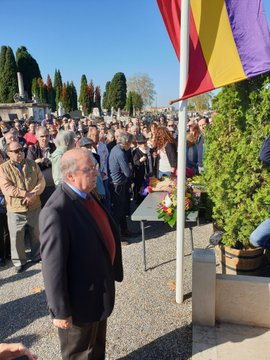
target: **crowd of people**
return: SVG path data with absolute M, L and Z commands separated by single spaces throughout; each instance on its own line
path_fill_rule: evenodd
M 27 261 L 25 251 L 25 237 L 31 246 L 31 261 L 40 261 L 34 245 L 38 243 L 38 231 L 37 220 L 39 212 L 61 181 L 60 166 L 60 160 L 65 152 L 75 147 L 88 149 L 94 157 L 98 171 L 95 191 L 102 203 L 113 216 L 116 222 L 120 225 L 123 244 L 129 243 L 125 237 L 134 236 L 127 228 L 126 216 L 130 215 L 130 201 L 134 200 L 138 205 L 145 196 L 143 191 L 150 177 L 175 176 L 177 172 L 177 122 L 172 119 L 167 119 L 163 115 L 148 122 L 138 118 L 130 118 L 125 124 L 114 116 L 109 124 L 99 119 L 95 121 L 87 118 L 77 121 L 71 118 L 58 119 L 48 115 L 39 123 L 34 122 L 25 115 L 23 120 L 16 119 L 13 123 L 0 122 L 0 189 L 0 220 L 1 224 L 0 245 L 0 266 L 5 265 L 6 259 L 11 257 L 17 272 L 23 271 L 24 266 Z M 191 118 L 187 124 L 187 176 L 191 177 L 203 171 L 203 131 L 208 122 L 207 117 Z
M 79 121 L 72 119 L 55 119 L 47 116 L 40 124 L 27 120 L 14 122 L 9 126 L 0 122 L 1 136 L 0 141 L 0 218 L 1 222 L 0 235 L 0 265 L 3 266 L 10 257 L 17 273 L 23 272 L 29 263 L 36 263 L 42 260 L 42 269 L 49 310 L 58 331 L 63 359 L 104 359 L 107 319 L 113 310 L 115 297 L 115 281 L 123 281 L 123 271 L 121 246 L 128 244 L 126 238 L 138 235 L 128 230 L 127 217 L 130 213 L 131 201 L 140 204 L 144 197 L 143 192 L 148 180 L 152 176 L 159 178 L 177 175 L 177 125 L 174 120 L 168 120 L 163 116 L 148 123 L 137 118 L 129 119 L 126 124 L 114 117 L 109 124 L 100 120 L 96 122 L 87 118 Z M 187 176 L 193 176 L 203 171 L 203 131 L 208 122 L 206 118 L 189 120 L 187 130 Z M 20 344 L 14 344 L 14 352 L 23 349 Z M 11 350 L 3 345 L 3 351 Z

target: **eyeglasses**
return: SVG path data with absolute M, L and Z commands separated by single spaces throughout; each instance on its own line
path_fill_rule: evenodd
M 18 154 L 22 152 L 23 152 L 23 148 L 19 148 L 14 150 L 10 150 L 7 152 Z
M 92 167 L 87 167 L 83 169 L 78 169 L 75 171 L 80 171 L 84 173 L 88 173 L 93 172 L 98 170 L 99 166 L 97 163 L 96 165 L 90 166 Z

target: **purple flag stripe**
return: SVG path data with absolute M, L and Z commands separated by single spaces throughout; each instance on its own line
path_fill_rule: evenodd
M 263 73 L 270 71 L 270 35 L 267 23 L 266 15 L 263 6 L 262 0 L 225 0 L 229 19 L 231 25 L 232 31 L 242 64 L 245 73 L 248 78 Z

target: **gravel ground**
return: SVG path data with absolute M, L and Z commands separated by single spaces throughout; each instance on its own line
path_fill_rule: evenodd
M 117 285 L 116 305 L 113 313 L 108 322 L 107 347 L 107 359 L 164 359 L 185 360 L 191 358 L 192 344 L 191 303 L 191 247 L 188 228 L 185 232 L 184 285 L 185 302 L 176 305 L 174 285 L 176 264 L 175 259 L 175 243 L 176 233 L 159 221 L 146 224 L 147 271 L 143 271 L 142 245 L 140 236 L 133 239 L 130 245 L 123 247 L 124 272 L 125 276 L 124 281 Z M 4 268 L 0 268 L 0 342 L 22 342 L 33 350 L 43 360 L 56 360 L 61 359 L 57 334 L 48 315 L 41 271 L 41 264 L 36 264 L 30 267 L 22 274 L 15 274 L 13 266 L 9 264 Z M 205 248 L 208 244 L 208 239 L 212 231 L 212 225 L 208 224 L 193 228 L 194 244 L 196 248 Z M 132 223 L 133 230 L 139 230 L 139 223 Z

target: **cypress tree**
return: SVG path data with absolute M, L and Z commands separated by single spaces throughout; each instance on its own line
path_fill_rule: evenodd
M 79 102 L 82 108 L 82 111 L 85 113 L 87 113 L 87 87 L 88 89 L 87 83 L 87 79 L 85 74 L 83 74 L 81 78 L 81 84 L 80 89 Z
M 74 110 L 75 110 L 73 102 L 74 102 L 73 98 L 74 96 L 74 92 L 73 87 L 74 87 L 73 83 L 71 83 L 67 82 L 66 89 L 66 93 L 64 106 L 67 113 L 68 111 L 68 113 Z
M 32 96 L 31 88 L 32 86 L 32 80 L 35 78 L 41 78 L 41 75 L 38 63 L 37 62 L 28 52 L 26 47 L 22 46 L 16 50 L 16 59 L 18 70 L 18 71 L 22 73 L 24 84 L 25 91 L 26 91 L 30 99 Z
M 12 49 L 4 46 L 1 50 L 0 63 L 0 103 L 10 103 L 14 102 L 14 95 L 18 92 L 17 77 L 17 68 L 15 58 Z
M 49 74 L 48 73 L 47 80 L 47 99 L 49 104 L 50 104 L 52 112 L 55 112 L 56 110 L 55 95 L 55 91 L 52 85 L 52 82 Z
M 110 86 L 111 82 L 109 80 L 106 84 L 105 88 L 105 92 L 103 94 L 103 98 L 102 105 L 103 109 L 109 109 L 111 107 L 109 103 L 109 96 Z
M 56 108 L 58 108 L 58 105 L 61 100 L 62 92 L 62 79 L 60 71 L 56 69 L 55 72 L 54 78 L 54 82 L 55 98 Z
M 44 85 L 42 78 L 38 78 L 37 83 L 38 83 L 39 93 L 39 102 L 42 103 L 47 103 L 46 94 L 47 90 L 45 86 Z
M 136 111 L 141 111 L 143 107 L 143 101 L 142 97 L 139 93 L 135 92 L 132 92 L 132 99 L 133 107 L 136 113 Z
M 114 75 L 110 85 L 109 101 L 110 105 L 117 109 L 119 108 L 122 109 L 125 107 L 126 101 L 126 95 L 127 89 L 126 78 L 124 74 L 125 73 L 119 72 Z
M 130 91 L 129 90 L 126 102 L 126 109 L 128 112 L 129 116 L 132 116 L 133 114 L 133 107 L 132 96 L 132 92 Z
M 77 92 L 76 88 L 73 82 L 71 81 L 70 85 L 71 101 L 71 105 L 72 111 L 76 110 L 78 109 Z
M 35 78 L 32 80 L 31 93 L 32 91 L 32 96 L 34 96 L 38 99 L 39 99 L 39 89 L 38 82 L 37 78 Z M 39 103 L 39 100 L 37 100 L 38 101 Z
M 7 46 L 3 46 L 1 47 L 0 58 L 0 102 L 2 103 L 4 102 L 3 99 L 5 96 L 5 89 L 6 87 L 4 79 L 4 71 L 6 59 L 6 56 Z
M 64 110 L 64 112 L 67 112 L 67 108 L 69 105 L 68 106 L 67 93 L 67 85 L 64 83 L 63 82 L 61 93 L 61 99 L 60 99 L 62 103 Z
M 86 100 L 87 98 L 86 104 L 87 114 L 90 114 L 92 112 L 94 105 L 94 87 L 93 80 L 91 80 L 87 88 Z
M 94 106 L 98 108 L 100 113 L 101 113 L 101 100 L 100 87 L 98 86 L 97 85 L 95 89 L 94 100 Z

